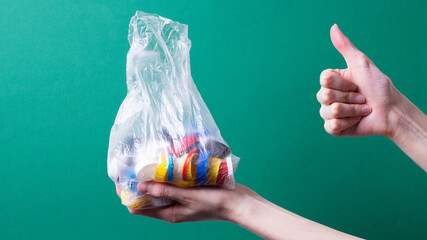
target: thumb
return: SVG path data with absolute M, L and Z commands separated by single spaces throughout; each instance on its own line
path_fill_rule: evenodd
M 357 65 L 359 61 L 357 60 L 363 55 L 351 42 L 341 31 L 338 27 L 336 23 L 331 27 L 330 31 L 330 35 L 332 42 L 334 46 L 340 53 L 344 58 L 346 62 L 348 67 L 351 67 Z
M 142 182 L 138 184 L 138 190 L 142 193 L 155 197 L 160 198 L 168 198 L 176 201 L 182 203 L 184 203 L 185 199 L 188 197 L 189 193 L 189 189 L 182 188 L 168 184 L 163 183 L 149 182 Z

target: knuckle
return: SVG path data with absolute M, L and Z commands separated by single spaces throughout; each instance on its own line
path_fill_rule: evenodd
M 323 115 L 323 105 L 322 105 L 319 110 L 319 115 L 323 118 L 324 118 Z
M 329 133 L 330 135 L 331 132 L 328 125 L 328 121 L 325 121 L 324 126 L 325 131 Z
M 316 99 L 317 97 L 318 102 L 322 102 L 321 97 L 321 91 L 323 90 L 319 90 L 316 94 Z
M 386 82 L 391 83 L 391 79 L 387 76 L 385 75 Z
M 160 196 L 164 197 L 168 197 L 169 196 L 169 192 L 167 187 L 165 186 L 163 186 L 162 189 Z
M 363 109 L 365 105 L 356 105 L 354 109 L 354 115 L 358 116 L 366 114 L 365 113 L 363 110 Z
M 336 119 L 332 119 L 332 120 L 325 121 L 324 127 L 327 133 L 333 136 L 339 136 L 339 129 L 337 127 L 337 123 L 333 123 L 337 121 Z
M 320 76 L 320 84 L 323 86 L 329 86 L 331 82 L 332 78 L 332 74 L 333 70 L 331 69 L 327 69 L 323 71 L 322 72 Z
M 331 114 L 334 117 L 338 117 L 340 114 L 342 109 L 342 105 L 338 103 L 335 103 L 331 104 L 330 108 Z
M 321 76 L 323 76 L 331 73 L 335 70 L 331 69 L 326 69 L 321 72 Z
M 370 60 L 365 54 L 361 53 L 360 53 L 357 59 L 358 59 L 358 64 L 363 67 L 369 67 L 371 62 Z
M 357 105 L 353 105 L 355 106 L 351 108 L 351 113 L 354 115 L 358 115 L 362 113 L 362 106 Z
M 152 195 L 156 197 L 166 197 L 168 196 L 168 192 L 166 186 L 162 184 L 157 184 L 153 187 L 152 191 Z
M 322 93 L 322 98 L 325 103 L 327 103 L 331 102 L 334 98 L 334 94 L 332 90 L 328 89 L 324 89 Z
M 324 108 L 326 108 L 323 104 L 319 110 L 319 113 L 321 117 L 322 118 L 326 121 L 328 119 L 327 114 L 325 114 L 326 109 Z
M 330 120 L 330 128 L 332 132 L 334 132 L 338 131 L 340 127 L 339 122 L 339 120 L 337 119 L 334 119 Z
M 345 95 L 347 96 L 345 97 L 347 102 L 351 103 L 356 102 L 356 97 L 359 95 L 355 93 L 350 93 Z

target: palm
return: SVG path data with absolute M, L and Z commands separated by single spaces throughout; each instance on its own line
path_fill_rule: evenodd
M 387 128 L 388 109 L 392 85 L 388 77 L 381 72 L 369 59 L 363 55 L 359 58 L 363 58 L 357 63 L 362 65 L 349 68 L 342 71 L 343 78 L 355 83 L 358 87 L 358 92 L 362 94 L 366 99 L 366 103 L 372 107 L 372 113 L 362 118 L 358 123 L 353 126 L 343 130 L 342 135 L 345 136 L 358 136 L 381 135 L 387 135 L 389 131 Z

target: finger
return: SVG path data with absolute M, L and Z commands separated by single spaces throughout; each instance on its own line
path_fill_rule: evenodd
M 186 199 L 188 199 L 188 197 L 192 195 L 191 193 L 191 189 L 188 189 L 175 186 L 169 184 L 150 182 L 142 182 L 138 184 L 138 190 L 142 193 L 155 197 L 164 198 L 168 198 L 179 202 L 183 204 L 187 203 Z
M 325 119 L 342 118 L 349 117 L 364 116 L 369 114 L 372 110 L 373 109 L 369 106 L 364 104 L 353 104 L 339 103 L 335 102 L 330 105 L 322 105 L 320 111 L 320 115 Z
M 116 183 L 115 185 L 116 187 L 116 192 L 119 197 L 121 197 L 121 192 L 122 190 L 119 184 Z
M 364 96 L 358 93 L 354 92 L 344 92 L 327 88 L 322 87 L 317 94 L 317 97 L 318 101 L 322 104 L 329 105 L 332 103 L 337 102 L 346 103 L 361 104 L 365 102 L 365 100 Z
M 349 67 L 366 67 L 373 63 L 360 51 L 354 46 L 351 42 L 340 30 L 337 25 L 338 24 L 334 24 L 331 28 L 330 31 L 330 35 L 332 42 L 334 46 L 341 54 L 344 58 L 346 62 Z
M 344 130 L 353 126 L 359 122 L 361 118 L 362 117 L 350 117 L 352 118 L 332 119 L 326 120 L 324 125 L 325 131 L 334 136 L 341 136 L 343 130 Z
M 356 91 L 358 86 L 354 83 L 348 80 L 344 79 L 338 71 L 330 69 L 326 69 L 321 73 L 320 78 L 320 83 L 322 87 L 329 88 L 342 91 L 351 92 Z
M 178 203 L 175 203 L 175 204 L 157 208 L 151 209 L 136 209 L 128 208 L 128 209 L 131 214 L 144 216 L 147 217 L 158 219 L 172 223 L 177 223 L 186 221 L 191 213 L 191 210 Z

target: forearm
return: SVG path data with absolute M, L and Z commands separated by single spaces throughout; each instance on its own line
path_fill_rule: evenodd
M 230 216 L 228 220 L 243 227 L 265 239 L 319 239 L 360 239 L 350 235 L 340 232 L 302 217 L 286 210 L 260 197 L 248 196 L 240 203 L 238 208 L 234 208 L 234 212 Z
M 416 163 L 427 172 L 427 116 L 411 102 L 405 97 L 399 93 L 399 100 L 394 108 L 390 112 L 390 120 L 394 127 L 394 132 L 389 138 Z

